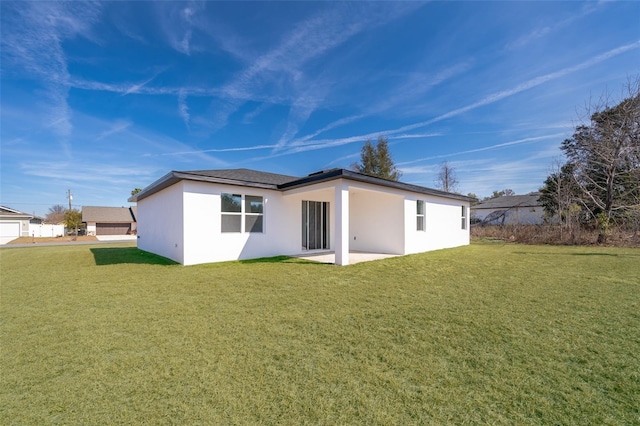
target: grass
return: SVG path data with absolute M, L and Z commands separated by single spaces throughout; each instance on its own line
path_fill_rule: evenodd
M 8 243 L 9 245 L 18 244 L 30 244 L 53 243 L 62 243 L 85 242 L 95 242 L 99 240 L 94 236 L 61 236 L 59 237 L 20 237 L 13 240 Z
M 185 267 L 125 244 L 1 249 L 0 327 L 1 349 L 0 424 L 465 424 L 640 424 L 640 249 L 529 246 L 490 243 L 341 267 L 312 263 L 286 257 Z

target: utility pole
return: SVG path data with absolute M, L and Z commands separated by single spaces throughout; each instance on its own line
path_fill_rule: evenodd
M 72 213 L 72 201 L 73 197 L 70 189 L 68 189 L 67 194 L 68 198 L 69 208 L 68 214 L 71 215 Z M 77 239 L 78 233 L 78 227 L 76 223 L 75 231 L 75 235 L 73 239 L 73 240 Z

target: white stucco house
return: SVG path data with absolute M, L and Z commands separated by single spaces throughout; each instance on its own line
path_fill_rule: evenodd
M 128 200 L 137 203 L 138 248 L 175 260 L 185 265 L 283 255 L 298 255 L 324 251 L 335 252 L 335 264 L 348 265 L 350 251 L 396 254 L 402 255 L 469 244 L 469 212 L 471 198 L 415 185 L 372 177 L 344 169 L 334 169 L 311 174 L 302 178 L 245 169 L 229 170 L 171 171 Z

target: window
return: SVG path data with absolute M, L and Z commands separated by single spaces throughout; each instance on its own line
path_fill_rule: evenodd
M 462 230 L 466 230 L 467 228 L 467 209 L 464 205 L 460 207 L 462 207 L 461 220 L 461 228 Z
M 222 225 L 221 232 L 241 232 L 241 224 L 242 214 L 241 210 L 242 202 L 241 203 L 242 196 L 239 194 L 231 194 L 223 193 L 221 196 L 221 213 L 222 211 L 221 220 Z
M 238 233 L 242 232 L 263 233 L 263 197 L 235 194 L 221 193 L 221 232 L 226 233 Z
M 245 198 L 245 232 L 263 233 L 263 198 L 258 196 L 251 196 L 247 195 Z
M 417 200 L 417 231 L 425 231 L 425 220 L 424 201 L 422 200 Z

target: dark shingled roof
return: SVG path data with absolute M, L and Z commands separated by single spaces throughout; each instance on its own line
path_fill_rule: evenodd
M 82 221 L 85 222 L 110 223 L 129 223 L 136 221 L 137 206 L 129 207 L 111 207 L 89 206 L 82 206 Z
M 494 209 L 520 207 L 535 207 L 543 205 L 538 200 L 541 194 L 536 192 L 525 195 L 505 196 L 492 199 L 481 202 L 472 207 L 474 209 Z
M 285 191 L 318 183 L 342 178 L 387 187 L 466 201 L 472 201 L 473 199 L 459 194 L 455 194 L 411 184 L 383 179 L 366 175 L 345 169 L 333 169 L 314 173 L 302 178 L 247 169 L 227 169 L 222 170 L 178 171 L 172 171 L 157 180 L 137 194 L 129 198 L 129 202 L 136 202 L 162 190 L 182 180 L 190 180 L 260 188 Z
M 297 177 L 271 173 L 242 168 L 238 169 L 207 170 L 183 172 L 189 174 L 216 178 L 242 182 L 259 183 L 266 184 L 279 185 L 298 179 Z

